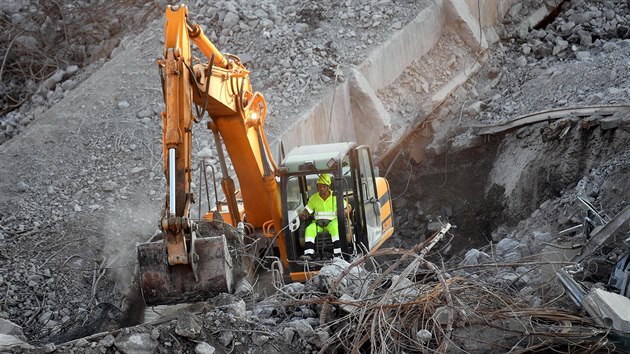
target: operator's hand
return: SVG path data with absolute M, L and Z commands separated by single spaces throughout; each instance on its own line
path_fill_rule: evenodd
M 300 214 L 300 216 L 299 216 L 301 220 L 306 220 L 308 218 L 309 214 L 307 210 L 305 208 Z

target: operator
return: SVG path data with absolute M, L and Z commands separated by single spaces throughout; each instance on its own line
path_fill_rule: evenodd
M 307 205 L 300 215 L 301 219 L 305 220 L 312 214 L 314 214 L 314 221 L 307 226 L 305 232 L 304 256 L 300 257 L 304 260 L 311 260 L 315 252 L 315 241 L 318 229 L 325 230 L 331 235 L 331 239 L 333 243 L 333 253 L 334 257 L 342 257 L 339 239 L 338 223 L 336 211 L 337 209 L 337 203 L 336 198 L 330 189 L 331 181 L 330 175 L 326 174 L 321 174 L 317 181 L 317 186 L 318 192 L 310 196 Z M 344 208 L 348 216 L 351 208 L 344 199 Z

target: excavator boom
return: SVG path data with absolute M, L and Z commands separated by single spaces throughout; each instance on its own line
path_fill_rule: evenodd
M 207 125 L 214 136 L 221 162 L 222 178 L 221 183 L 229 212 L 224 213 L 223 220 L 235 227 L 247 214 L 247 223 L 260 230 L 264 225 L 274 225 L 267 228 L 272 235 L 282 228 L 280 195 L 275 178 L 275 168 L 262 128 L 266 112 L 266 104 L 262 94 L 252 91 L 248 70 L 242 65 L 238 57 L 220 53 L 203 33 L 199 25 L 189 22 L 186 5 L 167 6 L 163 58 L 158 61 L 162 82 L 166 110 L 162 113 L 164 170 L 168 185 L 165 203 L 159 225 L 162 232 L 161 239 L 137 245 L 141 285 L 146 304 L 160 304 L 182 302 L 199 297 L 207 297 L 220 292 L 230 292 L 233 281 L 231 258 L 225 236 L 200 234 L 197 223 L 190 218 L 190 209 L 195 200 L 190 188 L 191 176 L 192 124 L 202 118 L 193 114 L 207 112 L 211 119 Z M 232 161 L 240 183 L 248 187 L 241 190 L 242 203 L 236 200 L 236 183 L 230 178 L 223 150 L 224 145 Z M 193 42 L 207 58 L 209 62 L 194 64 L 190 49 Z M 211 220 L 214 214 L 208 213 L 203 219 Z

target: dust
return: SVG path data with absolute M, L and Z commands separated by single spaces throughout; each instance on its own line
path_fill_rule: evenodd
M 159 211 L 154 203 L 144 201 L 134 206 L 127 205 L 109 217 L 104 226 L 103 255 L 108 260 L 110 275 L 115 283 L 115 292 L 123 296 L 122 310 L 127 312 L 128 317 L 139 318 L 136 312 L 141 311 L 138 306 L 144 307 L 144 305 L 140 291 L 137 277 L 138 269 L 136 250 L 137 243 L 145 242 L 158 232 Z

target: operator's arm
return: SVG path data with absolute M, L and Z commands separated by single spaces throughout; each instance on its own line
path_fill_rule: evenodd
M 304 220 L 310 216 L 314 211 L 313 204 L 314 204 L 313 199 L 313 198 L 315 194 L 314 194 L 310 196 L 306 206 L 303 210 L 300 215 L 300 217 Z
M 347 201 L 345 198 L 343 201 L 345 213 L 347 218 L 350 219 L 351 211 L 352 207 L 351 206 Z

